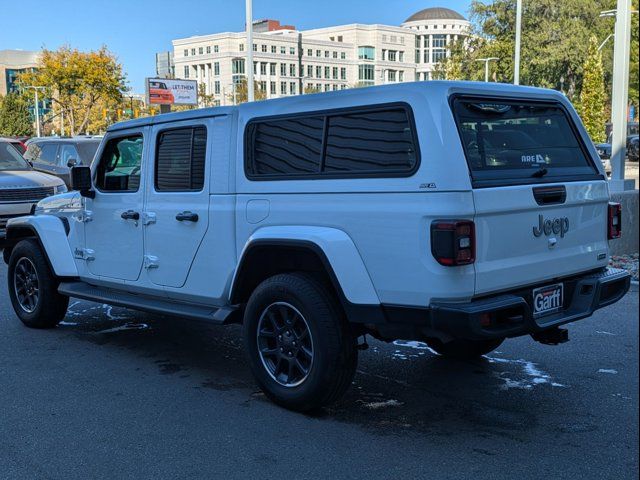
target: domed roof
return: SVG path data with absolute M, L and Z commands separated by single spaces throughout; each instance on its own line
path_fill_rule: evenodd
M 427 8 L 417 12 L 410 16 L 405 22 L 409 22 L 425 20 L 449 20 L 453 19 L 460 20 L 466 20 L 464 16 L 453 10 L 448 8 L 440 7 L 433 7 L 431 8 Z

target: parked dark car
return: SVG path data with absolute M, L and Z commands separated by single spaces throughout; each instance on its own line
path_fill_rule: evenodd
M 28 137 L 0 137 L 0 141 L 7 143 L 9 143 L 17 149 L 21 154 L 25 154 L 26 148 L 25 142 L 30 138 Z
M 639 136 L 635 134 L 628 143 L 627 151 L 627 155 L 629 160 L 635 162 L 639 162 Z
M 32 165 L 33 169 L 58 176 L 70 187 L 70 171 L 73 166 L 80 165 L 90 165 L 101 140 L 99 137 L 43 137 L 39 138 L 34 138 L 29 141 L 24 156 Z

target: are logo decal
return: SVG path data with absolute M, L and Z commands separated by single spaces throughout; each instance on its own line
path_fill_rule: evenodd
M 569 230 L 569 221 L 568 217 L 564 217 L 552 219 L 544 219 L 543 215 L 539 215 L 539 225 L 533 227 L 533 233 L 535 237 L 539 237 L 544 234 L 544 235 L 548 236 L 552 234 L 560 235 L 562 239 Z

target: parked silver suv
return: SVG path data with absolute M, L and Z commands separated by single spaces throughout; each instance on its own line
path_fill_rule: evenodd
M 0 239 L 4 238 L 6 224 L 9 218 L 17 217 L 30 213 L 32 206 L 40 200 L 57 193 L 64 193 L 67 189 L 63 181 L 53 176 L 35 171 L 9 141 L 0 140 Z

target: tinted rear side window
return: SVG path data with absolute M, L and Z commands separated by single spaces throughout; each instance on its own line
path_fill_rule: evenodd
M 248 177 L 255 180 L 264 180 L 286 178 L 339 178 L 359 176 L 408 176 L 414 172 L 418 164 L 418 150 L 414 124 L 410 109 L 406 105 L 395 105 L 348 109 L 253 121 L 248 125 L 245 137 L 245 170 Z
M 252 173 L 257 175 L 282 174 L 300 174 L 317 173 L 319 169 L 323 135 L 324 121 L 323 117 L 302 117 L 262 122 L 253 124 L 248 130 L 249 141 L 252 146 Z
M 203 125 L 197 127 L 179 128 L 167 131 L 161 132 L 158 137 L 156 158 L 155 185 L 157 191 L 197 191 L 202 190 L 204 183 L 204 175 L 206 152 L 206 129 Z
M 545 103 L 506 101 L 476 98 L 457 98 L 453 104 L 454 114 L 471 174 L 475 184 L 479 186 L 499 183 L 506 184 L 538 182 L 542 179 L 571 179 L 580 180 L 598 174 L 565 109 L 559 103 Z

